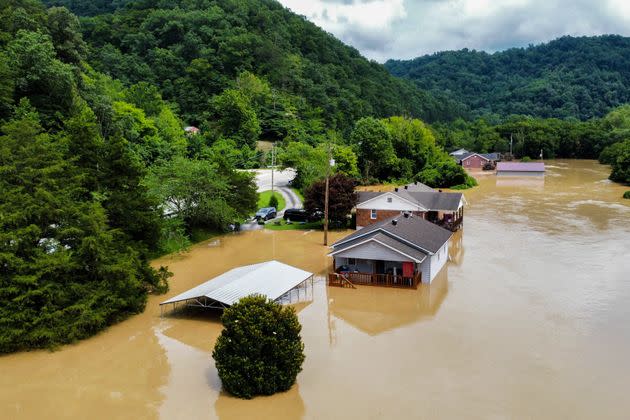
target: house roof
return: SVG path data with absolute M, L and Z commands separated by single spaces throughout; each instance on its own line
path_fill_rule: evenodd
M 501 154 L 496 152 L 492 152 L 494 153 L 490 153 L 480 154 L 480 155 L 490 160 L 497 160 L 501 159 Z
M 406 185 L 402 187 L 399 187 L 399 190 L 403 190 L 411 192 L 423 192 L 421 191 L 430 192 L 435 192 L 435 190 L 427 185 L 424 184 L 419 182 L 415 182 Z
M 335 253 L 340 246 L 360 238 L 369 239 L 378 234 L 383 234 L 393 239 L 397 242 L 411 247 L 424 253 L 434 254 L 451 238 L 452 232 L 436 225 L 421 218 L 412 216 L 406 217 L 399 215 L 365 227 L 338 241 L 332 245 Z M 392 223 L 396 219 L 396 224 Z
M 242 298 L 253 294 L 265 296 L 272 300 L 276 300 L 312 276 L 312 273 L 297 268 L 274 260 L 262 263 L 244 266 L 233 269 L 217 277 L 165 301 L 161 305 L 205 297 L 225 305 L 230 306 Z
M 356 247 L 368 241 L 377 242 L 389 248 L 414 260 L 418 263 L 422 263 L 427 257 L 427 253 L 405 244 L 379 231 L 376 231 L 366 236 L 356 238 L 348 242 L 346 242 L 338 246 L 333 245 L 334 251 L 329 255 L 335 255 L 342 252 Z
M 460 160 L 463 161 L 467 159 L 476 155 L 477 156 L 481 157 L 481 158 L 486 160 L 490 160 L 491 159 L 485 156 L 485 155 L 472 152 L 468 153 L 467 153 L 461 156 Z
M 451 156 L 460 156 L 464 154 L 469 153 L 466 149 L 459 149 L 450 153 Z
M 499 162 L 496 169 L 498 173 L 502 171 L 511 172 L 545 172 L 545 164 L 541 162 Z
M 430 211 L 456 211 L 458 208 L 463 196 L 463 193 L 449 193 L 433 191 L 417 191 L 400 189 L 389 193 L 396 195 L 405 200 L 418 205 Z M 363 203 L 374 198 L 387 193 L 379 192 L 359 192 L 357 204 Z

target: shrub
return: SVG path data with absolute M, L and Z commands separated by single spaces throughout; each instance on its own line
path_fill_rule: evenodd
M 273 193 L 270 197 L 268 204 L 268 207 L 273 207 L 277 209 L 279 204 L 278 199 L 275 194 L 277 193 Z
M 630 190 L 628 191 L 627 191 L 623 194 L 623 198 L 626 199 L 630 199 Z
M 294 309 L 280 305 L 261 296 L 250 296 L 242 299 L 230 308 L 226 309 L 221 319 L 224 325 L 224 329 L 218 339 L 214 348 L 213 355 L 219 375 L 225 390 L 238 397 L 249 399 L 256 395 L 268 395 L 289 390 L 294 383 L 305 358 L 303 345 L 300 334 L 301 328 Z
M 521 162 L 530 162 L 533 160 L 528 156 L 524 156 L 523 158 L 522 156 Z

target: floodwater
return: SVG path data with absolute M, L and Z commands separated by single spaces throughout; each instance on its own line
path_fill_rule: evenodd
M 453 237 L 451 261 L 432 284 L 416 291 L 363 287 L 356 290 L 327 288 L 321 280 L 315 283 L 311 302 L 297 304 L 307 356 L 296 385 L 287 393 L 245 401 L 223 394 L 210 352 L 222 327 L 216 315 L 161 316 L 158 304 L 165 296 L 151 297 L 146 311 L 90 339 L 54 352 L 38 351 L 0 357 L 0 417 L 8 419 L 58 418 L 149 419 L 267 419 L 395 419 L 626 419 L 630 416 L 630 260 L 630 201 L 621 199 L 624 187 L 606 181 L 609 170 L 593 161 L 549 161 L 545 179 L 501 178 L 479 174 L 480 187 L 466 193 L 465 229 Z M 330 264 L 319 232 L 282 232 L 256 231 L 232 234 L 195 246 L 189 253 L 155 262 L 168 265 L 175 274 L 169 297 L 236 266 L 276 259 L 323 275 Z M 344 235 L 334 232 L 333 240 Z

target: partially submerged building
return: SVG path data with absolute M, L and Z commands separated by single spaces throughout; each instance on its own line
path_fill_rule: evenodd
M 312 286 L 313 273 L 273 260 L 266 262 L 239 267 L 225 273 L 161 303 L 161 306 L 170 305 L 175 308 L 181 306 L 221 309 L 228 308 L 242 298 L 251 295 L 260 295 L 279 302 L 291 296 L 291 291 L 298 290 L 298 300 L 300 288 L 304 288 L 310 280 Z
M 376 223 L 371 224 L 334 243 L 329 255 L 334 258 L 333 265 L 335 272 L 329 275 L 329 284 L 343 287 L 344 283 L 393 287 L 415 288 L 421 283 L 430 283 L 444 266 L 448 258 L 449 240 L 453 233 L 410 212 L 406 212 Z
M 460 228 L 463 220 L 465 199 L 462 193 L 449 193 L 436 191 L 423 184 L 412 184 L 387 192 L 359 192 L 356 208 L 356 227 L 360 229 L 375 223 L 406 213 L 412 214 L 418 218 L 424 219 L 453 231 Z
M 497 165 L 496 172 L 497 176 L 543 176 L 545 172 L 545 164 L 542 162 L 499 162 Z

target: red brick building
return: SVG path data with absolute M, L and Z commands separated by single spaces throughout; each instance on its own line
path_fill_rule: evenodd
M 491 161 L 488 158 L 476 153 L 472 153 L 467 156 L 464 156 L 461 160 L 461 164 L 464 169 L 471 170 L 482 170 L 484 165 Z
M 356 225 L 358 229 L 407 213 L 419 218 L 427 220 L 452 230 L 458 229 L 463 219 L 464 198 L 462 193 L 448 193 L 436 191 L 412 191 L 403 187 L 391 192 L 360 192 L 356 209 Z

